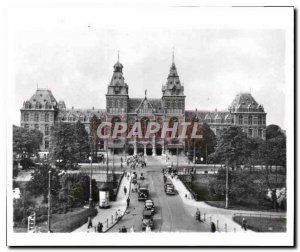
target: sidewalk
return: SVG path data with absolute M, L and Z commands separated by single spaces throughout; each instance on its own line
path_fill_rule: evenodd
M 214 222 L 217 228 L 217 231 L 222 232 L 254 232 L 250 230 L 244 231 L 240 225 L 233 221 L 232 217 L 234 213 L 257 214 L 279 215 L 285 215 L 285 213 L 268 212 L 258 211 L 249 211 L 225 209 L 213 207 L 209 205 L 204 202 L 197 201 L 191 197 L 191 193 L 187 189 L 183 183 L 177 178 L 172 178 L 170 177 L 183 202 L 186 206 L 191 215 L 194 216 L 197 208 L 200 210 L 202 219 L 209 224 L 212 222 Z M 187 195 L 187 197 L 184 196 Z
M 106 209 L 99 209 L 97 206 L 98 213 L 92 220 L 92 222 L 93 228 L 87 229 L 88 225 L 87 222 L 83 225 L 77 229 L 72 232 L 96 232 L 96 228 L 99 221 L 103 224 L 103 232 L 107 231 L 118 222 L 119 217 L 122 217 L 126 212 L 127 207 L 127 203 L 126 201 L 128 197 L 130 194 L 130 178 L 129 181 L 125 175 L 124 176 L 120 184 L 119 190 L 118 192 L 116 201 L 110 202 L 111 206 L 110 208 Z M 123 189 L 125 185 L 127 189 L 127 193 L 125 196 Z

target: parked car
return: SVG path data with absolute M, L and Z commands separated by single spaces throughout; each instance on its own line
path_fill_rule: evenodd
M 146 210 L 150 210 L 153 215 L 155 212 L 155 207 L 153 201 L 150 199 L 149 199 L 145 201 L 144 209 Z
M 152 230 L 154 226 L 154 224 L 153 217 L 151 211 L 149 210 L 144 210 L 143 212 L 142 225 L 142 229 L 145 230 L 148 225 Z

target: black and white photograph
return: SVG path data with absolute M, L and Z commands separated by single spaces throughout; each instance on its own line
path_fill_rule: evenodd
M 6 54 L 7 84 L 5 89 L 6 153 L 6 220 L 7 246 L 234 246 L 293 246 L 295 225 L 294 142 L 294 6 L 261 7 L 231 6 L 185 6 L 181 4 L 150 4 L 146 5 L 86 4 L 82 3 L 72 5 L 34 6 L 9 6 L 5 12 Z

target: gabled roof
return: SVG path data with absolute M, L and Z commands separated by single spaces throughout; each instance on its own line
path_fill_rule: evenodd
M 40 108 L 45 108 L 45 105 L 50 106 L 51 106 L 52 109 L 57 106 L 57 102 L 50 89 L 37 89 L 36 91 L 29 100 L 24 103 L 24 107 L 25 105 L 25 103 L 30 103 L 32 108 L 34 108 L 36 104 L 40 104 Z
M 257 108 L 258 104 L 250 93 L 241 93 L 237 94 L 233 101 L 229 107 L 229 108 L 234 109 L 239 107 L 243 107 L 248 108 L 249 104 L 250 105 Z
M 196 110 L 186 110 L 185 113 L 185 117 L 187 121 L 197 118 L 200 122 L 204 122 L 206 118 L 207 119 L 209 118 L 212 119 L 225 119 L 226 116 L 230 114 L 229 111 L 214 111 Z
M 64 117 L 66 118 L 70 116 L 80 119 L 78 118 L 82 117 L 91 118 L 95 115 L 98 119 L 104 119 L 106 115 L 106 109 L 68 109 L 64 110 L 60 110 L 58 114 L 58 117 Z
M 131 113 L 136 113 L 137 111 L 142 105 L 145 100 L 146 99 L 147 101 L 154 110 L 155 108 L 155 113 L 159 113 L 163 112 L 162 106 L 162 102 L 161 99 L 141 98 L 131 98 L 129 99 L 128 108 L 128 112 Z

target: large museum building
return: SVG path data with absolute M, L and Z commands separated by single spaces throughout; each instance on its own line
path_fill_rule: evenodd
M 136 122 L 140 122 L 143 133 L 150 122 L 156 122 L 160 124 L 167 123 L 171 125 L 175 123 L 179 125 L 177 134 L 181 134 L 182 128 L 180 125 L 185 122 L 196 121 L 202 123 L 206 122 L 217 136 L 222 128 L 234 125 L 238 126 L 251 137 L 257 137 L 265 139 L 266 129 L 266 114 L 262 105 L 258 104 L 250 93 L 238 93 L 226 111 L 222 111 L 185 110 L 185 101 L 184 88 L 180 80 L 174 61 L 172 62 L 166 83 L 162 88 L 162 93 L 161 98 L 148 98 L 145 90 L 145 97 L 141 98 L 129 98 L 129 88 L 123 76 L 123 65 L 118 61 L 114 66 L 112 77 L 107 89 L 106 98 L 106 109 L 100 109 L 93 108 L 89 109 L 79 109 L 73 108 L 67 109 L 64 101 L 57 102 L 50 89 L 42 89 L 38 88 L 31 98 L 24 102 L 21 112 L 21 126 L 30 129 L 36 129 L 41 131 L 44 135 L 41 150 L 47 152 L 50 144 L 50 131 L 52 126 L 57 122 L 76 123 L 78 120 L 84 124 L 87 131 L 90 132 L 90 123 L 93 118 L 97 118 L 98 122 L 111 122 L 113 126 L 117 122 L 123 122 L 127 124 L 129 129 Z M 148 155 L 161 155 L 165 153 L 175 154 L 184 150 L 186 141 L 184 139 L 167 137 L 161 138 L 160 132 L 154 134 L 150 134 L 147 138 L 140 137 L 126 138 L 126 133 L 117 135 L 117 137 L 99 141 L 99 149 L 106 150 L 106 148 L 115 153 L 127 153 L 131 155 L 142 152 Z

